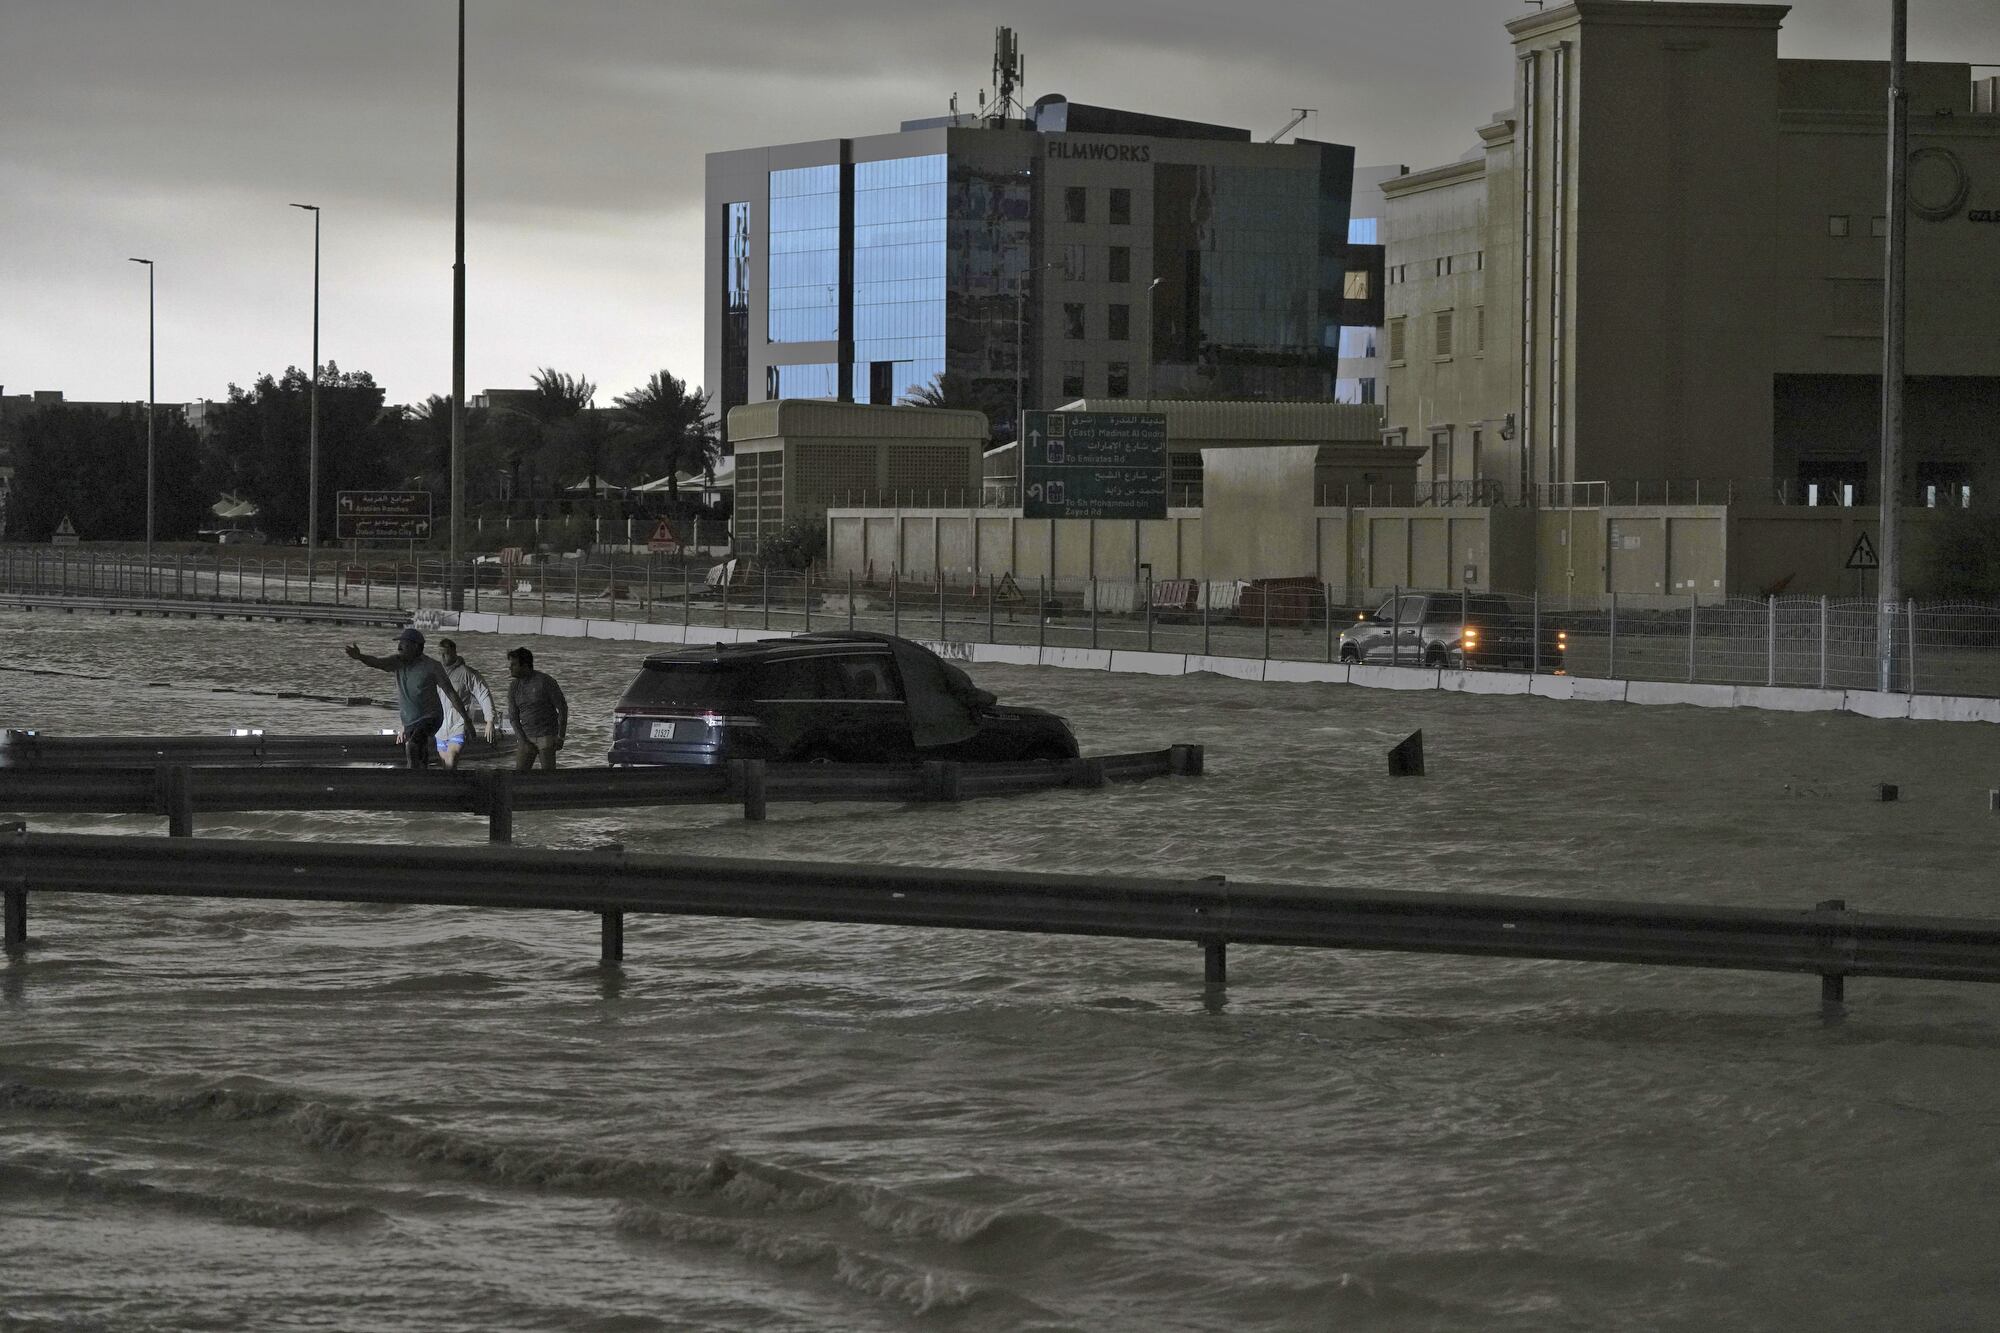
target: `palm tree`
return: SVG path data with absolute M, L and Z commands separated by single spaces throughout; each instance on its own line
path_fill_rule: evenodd
M 710 483 L 722 449 L 716 423 L 709 413 L 709 396 L 664 370 L 655 372 L 641 388 L 614 399 L 622 426 L 637 448 L 641 457 L 665 467 L 671 501 L 678 502 L 677 476 L 681 473 L 699 473 Z
M 530 378 L 537 395 L 528 408 L 530 414 L 546 426 L 574 417 L 592 406 L 597 386 L 581 376 L 572 376 L 546 367 L 539 370 Z
M 951 410 L 984 410 L 971 388 L 962 375 L 949 371 L 940 371 L 925 384 L 908 386 L 900 401 L 900 405 Z

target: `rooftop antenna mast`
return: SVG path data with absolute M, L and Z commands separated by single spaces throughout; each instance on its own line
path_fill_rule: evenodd
M 1011 27 L 997 27 L 993 68 L 995 96 L 992 105 L 992 114 L 994 119 L 1005 119 L 1011 111 L 1025 119 L 1026 112 L 1015 99 L 1014 94 L 1024 81 L 1024 60 L 1020 54 L 1015 32 Z
M 1285 124 L 1281 129 L 1269 137 L 1265 142 L 1270 143 L 1275 143 L 1300 124 L 1308 117 L 1317 113 L 1315 108 L 1301 108 L 1293 107 L 1293 118 Z

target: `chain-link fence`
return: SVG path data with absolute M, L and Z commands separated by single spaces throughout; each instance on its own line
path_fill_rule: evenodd
M 1588 604 L 1459 591 L 1396 590 L 1361 607 L 1311 578 L 1246 581 L 1054 579 L 972 574 L 867 579 L 664 556 L 474 562 L 463 580 L 463 610 L 795 632 L 852 628 L 939 640 L 1240 658 L 1542 672 L 1606 678 L 1872 690 L 1879 682 L 1881 626 L 1875 602 L 1800 597 L 1622 605 L 1616 596 Z M 0 592 L 77 597 L 327 605 L 408 611 L 449 606 L 453 591 L 445 561 L 323 553 L 309 572 L 306 560 L 233 557 L 224 548 L 156 558 L 150 569 L 138 555 L 70 548 L 0 548 Z M 2000 605 L 1913 602 L 1900 605 L 1887 624 L 1895 689 L 1912 693 L 2000 697 Z

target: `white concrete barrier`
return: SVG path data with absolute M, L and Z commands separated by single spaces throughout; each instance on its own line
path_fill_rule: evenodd
M 1728 708 L 1735 703 L 1735 687 L 1724 685 L 1641 681 L 1635 680 L 1628 683 L 1626 698 L 1629 703 L 1652 705 L 1666 705 L 1679 704 L 1712 708 Z
M 1448 670 L 1440 672 L 1438 688 L 1444 691 L 1483 695 L 1524 695 L 1530 692 L 1530 677 L 1518 673 L 1486 671 Z
M 1040 653 L 1040 665 L 1089 670 L 1110 670 L 1111 649 L 1044 647 Z
M 1187 670 L 1189 674 L 1207 672 L 1245 680 L 1262 681 L 1268 664 L 1262 659 L 1252 659 L 1195 655 L 1187 656 Z
M 1904 694 L 1892 693 L 1886 694 L 1876 691 L 1848 690 L 1844 692 L 1844 711 L 1868 717 L 1882 719 L 1902 719 L 1911 716 L 1910 697 Z
M 1155 675 L 1182 675 L 1186 673 L 1187 655 L 1139 651 L 1113 650 L 1107 669 L 1114 672 Z
M 1529 693 L 1536 697 L 1567 701 L 1576 698 L 1576 680 L 1566 675 L 1529 675 Z
M 1368 687 L 1404 690 L 1438 689 L 1442 671 L 1436 668 L 1385 666 L 1373 666 L 1358 664 L 1350 667 L 1349 678 L 1351 683 Z
M 1040 649 L 1033 645 L 995 644 L 974 644 L 974 662 L 1024 666 L 1039 666 Z
M 1843 700 L 1843 691 L 1802 688 L 1762 686 L 1738 686 L 1735 690 L 1734 706 L 1777 711 L 1840 711 Z
M 1917 695 L 1910 698 L 1909 716 L 1913 719 L 1956 722 L 1973 721 L 2000 723 L 2000 699 L 1967 697 Z
M 1564 677 L 1571 682 L 1569 698 L 1597 702 L 1627 702 L 1629 682 L 1623 679 L 1609 679 L 1586 677 Z
M 585 637 L 617 641 L 630 641 L 636 638 L 637 622 L 598 620 L 584 620 Z
M 1350 668 L 1342 663 L 1308 662 L 1273 659 L 1267 662 L 1262 679 L 1268 682 L 1317 683 L 1348 683 Z

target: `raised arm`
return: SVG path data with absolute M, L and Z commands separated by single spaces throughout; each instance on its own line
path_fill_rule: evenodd
M 346 656 L 367 666 L 384 671 L 395 671 L 399 664 L 396 658 L 390 657 L 385 658 L 372 656 L 361 652 L 356 644 L 350 642 L 345 647 Z

